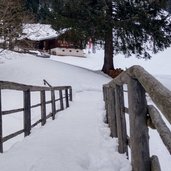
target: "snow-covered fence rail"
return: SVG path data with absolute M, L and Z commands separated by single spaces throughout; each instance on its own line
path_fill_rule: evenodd
M 165 116 L 169 123 L 171 123 L 171 92 L 165 87 L 157 80 L 140 66 L 134 66 L 121 73 L 118 77 L 117 77 L 109 83 L 103 86 L 104 99 L 106 111 L 107 121 L 111 130 L 111 137 L 117 137 L 119 145 L 117 150 L 121 153 L 126 153 L 128 156 L 128 146 L 130 147 L 131 155 L 132 170 L 137 171 L 159 171 L 161 170 L 159 162 L 158 157 L 154 155 L 150 158 L 149 149 L 149 140 L 148 127 L 150 127 L 157 130 L 164 144 L 170 153 L 171 155 L 171 133 L 169 129 L 166 125 L 161 116 L 161 112 Z M 148 94 L 158 109 L 157 109 L 152 105 L 147 105 L 146 94 Z M 126 87 L 128 91 L 128 107 L 125 107 L 125 100 L 126 94 L 122 87 Z M 129 114 L 129 122 L 126 122 L 125 115 L 126 113 Z M 128 136 L 127 129 L 129 126 L 130 132 Z M 158 108 L 160 111 L 159 113 Z
M 37 125 L 37 124 L 41 123 L 42 126 L 46 124 L 46 120 L 51 117 L 54 121 L 56 113 L 62 110 L 66 107 L 66 108 L 69 107 L 69 101 L 72 101 L 72 87 L 70 86 L 47 87 L 27 85 L 11 82 L 4 81 L 0 81 L 0 151 L 2 154 L 3 150 L 3 143 L 12 138 L 13 138 L 18 135 L 24 133 L 24 136 L 28 136 L 31 132 L 31 129 Z M 18 112 L 23 112 L 23 129 L 13 133 L 4 137 L 3 136 L 3 115 L 5 115 L 14 114 Z M 23 92 L 23 107 L 15 109 L 9 110 L 2 110 L 2 102 L 3 104 L 2 95 L 2 90 L 10 90 L 19 91 Z M 31 121 L 31 115 L 32 117 L 31 109 L 35 108 L 39 106 L 41 110 L 40 115 L 40 119 L 32 124 Z M 31 96 L 32 91 L 33 92 L 40 92 L 40 103 L 32 105 Z M 46 106 L 47 104 L 51 104 L 51 111 L 48 115 L 47 113 Z M 46 93 L 46 92 L 50 92 L 51 96 L 51 100 L 47 100 Z M 57 109 L 57 102 L 59 102 L 59 109 Z M 58 97 L 55 97 L 56 93 L 58 93 Z

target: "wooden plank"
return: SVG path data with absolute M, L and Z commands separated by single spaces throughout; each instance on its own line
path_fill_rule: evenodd
M 62 90 L 59 90 L 60 103 L 60 109 L 63 110 L 64 110 L 63 97 L 63 95 Z
M 108 122 L 111 132 L 111 136 L 114 137 L 118 137 L 117 130 L 116 114 L 116 107 L 115 109 L 116 105 L 115 98 L 115 93 L 114 88 L 110 87 L 109 87 L 107 91 L 108 91 L 108 103 L 107 101 L 108 105 L 107 107 L 108 109 Z
M 42 123 L 42 119 L 41 119 L 37 121 L 31 125 L 31 129 L 32 128 L 36 126 L 40 123 Z
M 32 105 L 31 108 L 35 108 L 41 106 L 41 103 L 37 103 L 39 104 Z
M 117 84 L 118 85 L 120 85 L 127 84 L 129 79 L 129 75 L 127 73 L 129 69 L 125 71 L 124 71 L 121 73 L 115 78 L 111 81 L 109 83 L 110 86 L 113 87 Z
M 130 78 L 128 85 L 128 98 L 129 106 L 130 134 L 130 143 L 131 151 L 132 167 L 134 171 L 150 171 L 150 166 L 149 147 L 149 140 L 148 129 L 146 124 L 147 112 L 147 106 L 145 97 L 145 93 L 144 89 L 141 85 L 136 79 L 132 79 Z
M 102 88 L 103 90 L 103 100 L 105 103 L 106 99 L 106 86 L 109 84 L 104 84 Z M 106 108 L 105 107 L 105 109 L 106 109 Z
M 27 136 L 30 134 L 31 128 L 31 97 L 30 90 L 26 90 L 28 91 L 24 91 L 24 135 Z
M 49 113 L 46 117 L 47 120 L 49 118 L 52 117 L 52 113 Z
M 133 66 L 127 70 L 127 73 L 131 76 L 137 78 L 142 85 L 153 101 L 162 113 L 168 120 L 171 124 L 171 91 L 159 82 L 159 81 L 146 71 L 140 66 Z
M 45 91 L 44 90 L 40 92 L 41 102 L 41 122 L 42 120 L 41 124 L 42 126 L 46 124 L 46 98 Z
M 52 118 L 54 121 L 55 117 L 56 111 L 55 96 L 55 91 L 53 90 L 51 90 L 51 96 L 52 104 L 51 102 L 52 108 Z
M 43 81 L 45 86 L 46 84 L 50 87 L 52 87 L 44 78 Z
M 103 90 L 103 100 L 105 103 L 105 110 L 106 108 L 106 84 L 104 84 L 102 88 Z
M 72 101 L 73 99 L 72 88 L 69 88 L 69 95 L 70 99 L 68 100 Z
M 2 101 L 1 92 L 1 88 L 0 90 L 0 153 L 3 153 L 3 136 L 2 123 Z
M 0 88 L 3 89 L 9 89 L 13 90 L 26 91 L 29 89 L 31 91 L 40 91 L 44 90 L 48 91 L 55 90 L 59 90 L 69 88 L 71 88 L 71 86 L 57 86 L 53 87 L 37 86 L 29 85 L 21 84 L 13 82 L 5 81 L 0 81 Z
M 68 89 L 65 89 L 65 96 L 66 104 L 66 108 L 70 107 L 69 106 L 69 102 L 68 93 Z
M 160 115 L 159 111 L 154 107 L 155 106 L 150 105 L 148 107 L 148 112 L 150 115 L 150 119 L 151 117 L 152 122 L 157 130 L 163 142 L 167 148 L 171 155 L 171 132 L 170 130 L 165 123 Z
M 151 158 L 151 171 L 161 171 L 161 169 L 159 161 L 157 156 L 153 155 Z
M 3 142 L 7 142 L 6 141 L 15 137 L 23 133 L 24 131 L 24 129 L 20 130 L 16 132 L 6 136 L 3 138 Z
M 110 98 L 109 93 L 110 95 L 109 89 L 109 85 L 105 87 L 105 102 L 106 116 L 106 122 L 109 126 L 110 127 L 111 126 L 110 121 L 110 119 L 111 121 L 110 116 L 111 118 L 110 113 L 111 108 L 109 107 L 111 107 L 110 103 L 111 105 Z M 116 134 L 116 131 L 115 132 Z M 117 135 L 116 136 L 117 138 Z
M 48 100 L 50 101 L 46 101 L 46 104 L 51 104 L 52 102 L 52 100 Z
M 60 98 L 56 99 L 55 98 L 55 102 L 60 101 Z
M 24 111 L 24 108 L 18 108 L 20 109 L 16 109 L 10 110 L 2 111 L 2 115 L 6 115 L 15 113 Z
M 106 115 L 106 122 L 109 126 L 109 129 L 111 125 L 110 122 L 111 118 L 110 120 L 110 100 L 109 96 L 110 98 L 109 93 L 109 86 L 107 86 L 106 89 L 106 112 L 107 110 Z
M 124 101 L 123 86 L 120 86 L 116 85 L 115 90 L 115 104 L 116 116 L 117 126 L 118 142 L 119 144 L 118 149 L 119 153 L 126 153 L 128 157 L 127 137 L 126 124 L 125 115 L 124 110 L 125 112 Z

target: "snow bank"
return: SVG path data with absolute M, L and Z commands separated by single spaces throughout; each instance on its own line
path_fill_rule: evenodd
M 103 84 L 111 80 L 108 76 L 104 76 L 100 74 L 93 72 L 90 70 L 65 64 L 60 62 L 56 62 L 51 60 L 42 58 L 27 54 L 19 54 L 11 52 L 12 53 L 8 52 L 8 54 L 2 55 L 0 62 L 4 64 L 0 66 L 0 80 L 16 82 L 27 84 L 39 85 L 43 85 L 43 79 L 46 79 L 51 85 L 56 86 L 71 85 L 75 91 L 81 91 L 86 89 L 97 90 L 101 90 Z
M 69 109 L 58 114 L 57 119 L 53 122 L 49 120 L 47 125 L 41 128 L 33 129 L 31 135 L 23 140 L 23 137 L 10 141 L 6 148 L 6 152 L 0 155 L 0 163 L 2 171 L 7 171 L 14 170 L 21 171 L 25 170 L 40 171 L 46 170 L 54 171 L 58 170 L 62 171 L 75 170 L 82 171 L 86 170 L 93 171 L 127 171 L 131 170 L 129 162 L 124 155 L 119 154 L 116 150 L 117 148 L 117 140 L 110 137 L 110 133 L 107 125 L 103 123 L 104 117 L 104 109 L 102 97 L 102 85 L 110 81 L 112 79 L 100 72 L 103 62 L 103 51 L 101 50 L 94 54 L 88 54 L 86 58 L 52 56 L 51 59 L 46 59 L 40 58 L 30 55 L 5 52 L 0 57 L 0 80 L 4 80 L 37 85 L 43 85 L 43 78 L 53 85 L 71 85 L 74 90 L 74 101 Z M 116 67 L 124 69 L 129 67 L 135 64 L 143 66 L 146 70 L 156 77 L 171 90 L 171 69 L 170 65 L 171 61 L 171 47 L 165 51 L 153 56 L 152 60 L 137 59 L 133 57 L 125 58 L 121 55 L 117 55 L 114 59 Z M 171 159 L 169 154 L 158 136 L 156 131 L 150 129 L 150 142 L 151 148 L 150 154 L 158 155 L 161 165 L 163 171 L 170 171 L 171 165 Z M 18 128 L 21 120 L 21 116 L 11 116 L 11 118 L 5 118 L 8 128 L 7 132 Z M 6 98 L 12 100 L 4 103 L 4 107 L 7 107 L 21 104 L 22 102 L 10 95 L 6 92 Z M 80 68 L 83 67 L 88 69 Z

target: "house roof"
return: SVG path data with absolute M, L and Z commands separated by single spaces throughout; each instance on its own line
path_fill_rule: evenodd
M 41 24 L 37 23 L 35 24 L 24 24 L 23 27 L 23 34 L 24 34 L 23 38 L 26 38 L 30 40 L 38 41 L 45 40 L 58 37 L 60 35 L 66 31 L 66 29 L 63 30 L 59 32 L 55 31 L 51 26 L 52 25 L 45 24 Z

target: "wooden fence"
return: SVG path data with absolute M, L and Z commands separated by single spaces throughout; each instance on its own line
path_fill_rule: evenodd
M 106 111 L 107 121 L 111 130 L 111 137 L 118 137 L 118 151 L 121 153 L 126 153 L 128 156 L 128 145 L 130 148 L 130 152 L 132 168 L 133 171 L 159 171 L 161 170 L 158 158 L 156 155 L 150 157 L 149 150 L 149 139 L 148 128 L 150 127 L 157 130 L 164 144 L 168 150 L 171 155 L 171 133 L 169 129 L 166 125 L 161 116 L 161 112 L 165 117 L 171 124 L 171 92 L 152 76 L 140 66 L 134 66 L 121 73 L 118 77 L 117 77 L 109 83 L 103 86 L 104 99 Z M 152 105 L 148 105 L 146 99 L 148 95 L 157 107 L 157 108 Z M 128 106 L 126 107 L 125 103 L 126 95 L 128 96 Z M 125 114 L 128 114 L 129 122 L 126 123 Z M 129 136 L 128 133 L 128 124 L 129 126 Z M 127 92 L 124 91 L 125 87 Z
M 46 120 L 51 117 L 54 121 L 56 113 L 62 110 L 65 108 L 69 107 L 69 101 L 72 101 L 72 90 L 71 86 L 64 86 L 52 87 L 49 83 L 49 87 L 45 87 L 28 85 L 21 84 L 10 82 L 4 81 L 0 81 L 0 151 L 2 154 L 3 150 L 3 143 L 12 138 L 20 134 L 24 133 L 24 136 L 28 136 L 31 132 L 31 129 L 40 123 L 41 123 L 42 126 L 46 124 Z M 23 93 L 23 107 L 16 109 L 3 111 L 2 108 L 2 93 L 1 93 L 3 89 L 9 90 L 13 90 L 22 91 Z M 23 112 L 23 129 L 13 133 L 4 137 L 3 136 L 3 124 L 2 120 L 4 115 L 14 114 L 18 112 Z M 32 117 L 31 108 L 41 107 L 40 119 L 33 124 L 31 124 L 31 115 Z M 39 92 L 40 94 L 40 103 L 32 105 L 31 100 L 31 93 L 34 92 Z M 47 115 L 46 106 L 47 104 L 51 104 L 51 112 Z M 50 92 L 51 96 L 51 100 L 47 100 L 46 93 L 46 92 Z M 56 104 L 57 100 L 59 102 L 60 108 L 56 110 Z M 55 97 L 55 93 L 58 93 L 58 98 Z M 43 82 L 47 84 L 47 81 L 43 80 L 45 81 Z

